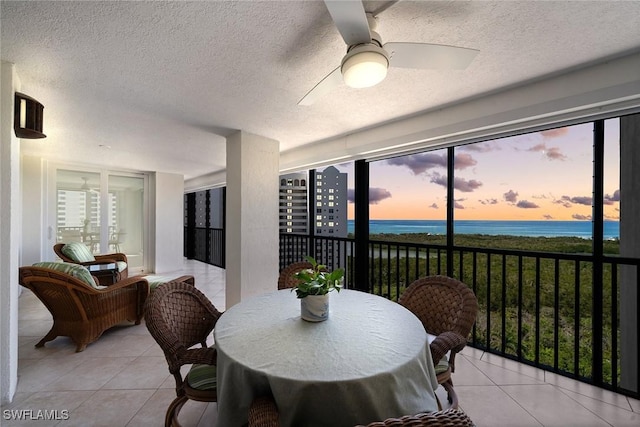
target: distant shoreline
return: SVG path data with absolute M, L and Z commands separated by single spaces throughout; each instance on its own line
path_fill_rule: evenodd
M 455 236 L 467 235 L 513 236 L 530 237 L 577 237 L 591 240 L 593 225 L 591 221 L 571 220 L 457 220 L 453 222 Z M 447 231 L 446 220 L 369 220 L 369 234 L 414 234 L 445 235 Z M 604 222 L 604 227 L 603 239 L 608 240 L 617 240 L 619 236 L 619 221 L 609 221 Z M 353 234 L 354 226 L 354 220 L 348 220 L 348 232 Z

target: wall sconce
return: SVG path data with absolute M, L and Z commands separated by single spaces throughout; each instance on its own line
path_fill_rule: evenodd
M 24 94 L 16 92 L 15 97 L 14 131 L 18 138 L 30 139 L 45 138 L 46 136 L 43 132 L 43 112 L 44 106 L 36 100 Z

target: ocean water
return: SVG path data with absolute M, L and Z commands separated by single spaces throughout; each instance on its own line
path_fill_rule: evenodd
M 592 221 L 507 221 L 485 220 L 459 220 L 454 222 L 454 233 L 461 234 L 512 235 L 516 236 L 551 237 L 571 236 L 590 239 L 592 235 Z M 380 234 L 384 233 L 391 234 L 416 233 L 446 234 L 446 220 L 371 220 L 369 228 L 371 234 Z M 615 239 L 619 237 L 619 221 L 604 221 L 604 240 Z M 353 233 L 354 227 L 354 220 L 348 220 L 348 232 Z

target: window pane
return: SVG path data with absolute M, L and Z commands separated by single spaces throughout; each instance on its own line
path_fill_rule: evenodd
M 121 252 L 126 253 L 130 269 L 144 266 L 143 258 L 144 204 L 144 177 L 109 175 L 108 182 L 109 189 L 108 198 L 109 207 L 108 212 L 108 243 L 110 252 Z
M 462 245 L 470 243 L 465 235 L 521 236 L 532 237 L 573 238 L 572 245 L 579 246 L 578 252 L 590 251 L 591 245 L 583 239 L 591 239 L 592 229 L 593 123 L 553 129 L 463 146 L 455 149 L 455 177 L 454 188 L 455 210 L 455 242 Z M 512 239 L 493 238 L 490 242 L 493 247 L 512 247 L 519 244 Z M 535 249 L 533 241 L 526 245 L 531 249 Z
M 56 241 L 65 243 L 74 242 L 84 242 L 95 254 L 100 252 L 100 175 L 96 173 L 58 169 L 56 178 L 57 192 L 57 226 Z
M 446 232 L 447 202 L 447 149 L 441 149 L 428 152 L 397 157 L 370 163 L 369 169 L 370 175 L 369 179 L 370 183 L 369 197 L 370 201 L 370 234 L 406 234 L 404 239 L 443 243 Z

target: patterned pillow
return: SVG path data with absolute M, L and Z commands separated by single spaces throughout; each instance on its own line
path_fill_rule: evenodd
M 107 286 L 99 286 L 92 275 L 90 273 L 87 268 L 77 264 L 61 262 L 38 262 L 32 266 L 52 269 L 72 276 L 82 281 L 96 289 L 105 289 Z
M 81 263 L 87 262 L 91 262 L 95 261 L 95 258 L 87 246 L 82 243 L 78 242 L 73 242 L 64 245 L 62 249 L 62 253 L 76 262 Z

